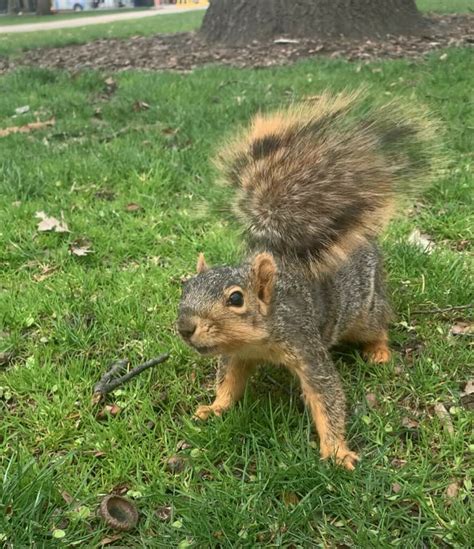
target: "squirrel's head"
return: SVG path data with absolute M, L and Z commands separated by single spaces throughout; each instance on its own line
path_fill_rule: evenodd
M 269 338 L 267 318 L 270 310 L 277 269 L 272 255 L 265 253 L 259 253 L 249 263 L 237 268 L 229 267 L 208 268 L 202 253 L 198 258 L 196 275 L 185 283 L 179 309 L 177 327 L 185 342 L 202 354 L 231 354 L 261 345 Z

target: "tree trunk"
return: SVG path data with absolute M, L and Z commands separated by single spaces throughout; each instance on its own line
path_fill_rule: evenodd
M 38 15 L 50 15 L 52 14 L 51 9 L 51 0 L 37 0 L 37 4 L 36 13 Z
M 336 38 L 342 36 L 350 38 L 376 38 L 391 34 L 413 34 L 420 31 L 424 26 L 424 21 L 417 9 L 414 0 L 211 0 L 202 25 L 201 33 L 208 41 L 235 44 L 249 43 L 254 40 L 264 41 L 283 36 L 314 39 L 323 38 Z
M 20 11 L 19 0 L 8 0 L 8 14 L 13 15 L 19 12 Z

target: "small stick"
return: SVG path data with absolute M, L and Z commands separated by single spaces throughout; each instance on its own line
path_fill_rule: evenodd
M 474 304 L 470 304 L 466 305 L 452 306 L 451 307 L 435 309 L 421 310 L 419 310 L 411 311 L 411 314 L 438 314 L 456 310 L 459 310 L 470 309 L 474 307 Z
M 138 375 L 145 370 L 156 365 L 164 362 L 171 356 L 167 353 L 160 356 L 135 367 L 127 373 L 120 376 L 128 364 L 130 362 L 126 359 L 119 360 L 113 363 L 109 370 L 104 374 L 100 380 L 94 387 L 94 402 L 99 402 L 103 396 L 112 391 L 118 386 L 127 382 Z

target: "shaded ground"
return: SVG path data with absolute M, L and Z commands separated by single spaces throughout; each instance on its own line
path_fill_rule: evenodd
M 340 57 L 355 61 L 406 57 L 417 58 L 431 51 L 450 46 L 466 46 L 474 43 L 474 16 L 469 14 L 431 16 L 429 30 L 416 37 L 389 36 L 384 41 L 355 41 L 345 40 L 327 42 L 316 40 L 305 40 L 265 43 L 253 43 L 243 47 L 210 47 L 194 32 L 144 37 L 138 36 L 126 40 L 112 39 L 97 40 L 84 45 L 74 45 L 58 48 L 33 49 L 17 59 L 0 58 L 0 73 L 21 65 L 33 65 L 38 67 L 68 69 L 73 71 L 85 68 L 103 69 L 112 71 L 136 68 L 150 70 L 164 69 L 181 70 L 190 70 L 202 65 L 217 63 L 241 67 L 262 67 L 292 63 L 298 59 L 320 55 L 336 58 Z

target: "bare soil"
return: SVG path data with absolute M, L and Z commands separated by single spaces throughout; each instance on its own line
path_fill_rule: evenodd
M 419 36 L 388 36 L 383 40 L 352 40 L 344 39 L 327 41 L 317 40 L 299 40 L 283 39 L 265 43 L 256 41 L 244 46 L 234 47 L 207 44 L 197 32 L 142 37 L 138 36 L 127 39 L 101 39 L 86 44 L 52 48 L 33 49 L 16 58 L 0 57 L 0 73 L 25 65 L 74 71 L 89 68 L 111 71 L 119 71 L 132 69 L 189 71 L 200 66 L 212 64 L 222 64 L 237 67 L 267 67 L 292 63 L 299 59 L 320 56 L 346 59 L 350 61 L 369 61 L 379 59 L 412 58 L 417 59 L 432 51 L 448 47 L 465 47 L 474 44 L 474 14 L 431 16 L 428 30 Z

